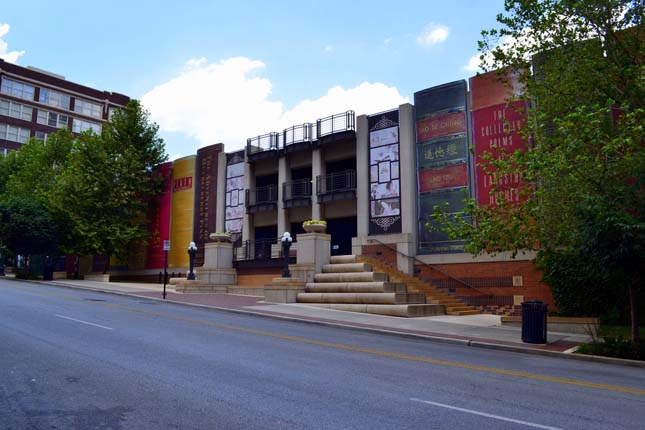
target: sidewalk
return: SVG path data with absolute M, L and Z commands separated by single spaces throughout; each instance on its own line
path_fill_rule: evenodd
M 544 351 L 563 352 L 589 340 L 588 336 L 569 333 L 549 332 L 547 345 L 535 345 L 523 343 L 521 339 L 521 328 L 501 326 L 499 316 L 485 314 L 465 316 L 440 316 L 416 318 L 403 318 L 323 309 L 300 304 L 282 304 L 264 303 L 263 297 L 226 294 L 179 294 L 171 291 L 172 286 L 167 286 L 166 301 L 183 304 L 200 306 L 331 325 L 337 325 L 407 335 L 428 337 L 445 342 L 477 346 L 483 344 L 500 349 L 527 349 L 535 351 Z M 114 282 L 107 283 L 79 280 L 58 280 L 45 283 L 55 285 L 158 299 L 162 299 L 162 284 L 154 284 Z

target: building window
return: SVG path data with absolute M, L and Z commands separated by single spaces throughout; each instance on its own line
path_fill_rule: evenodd
M 0 92 L 12 96 L 29 100 L 34 100 L 35 87 L 24 83 L 3 77 L 0 87 Z
M 49 134 L 41 131 L 36 131 L 35 133 L 35 137 L 36 139 L 44 142 L 45 144 L 47 139 L 48 135 Z
M 119 108 L 113 107 L 109 107 L 108 110 L 108 120 L 111 121 L 115 113 Z
M 102 105 L 94 103 L 84 100 L 76 98 L 75 100 L 74 111 L 87 116 L 91 116 L 97 118 L 102 118 Z
M 68 124 L 68 117 L 69 116 L 53 112 L 41 110 L 39 108 L 37 116 L 37 123 L 40 124 L 58 128 L 67 128 Z
M 83 132 L 87 130 L 92 130 L 94 133 L 99 134 L 101 133 L 101 125 L 93 122 L 82 120 L 74 117 L 73 121 L 73 125 L 72 129 L 74 133 L 79 133 Z
M 31 121 L 33 109 L 29 106 L 7 100 L 0 99 L 0 115 L 8 116 L 26 121 Z
M 0 124 L 0 139 L 4 139 L 10 141 L 20 143 L 26 143 L 31 135 L 29 130 L 5 124 Z
M 44 88 L 40 88 L 39 100 L 40 102 L 48 105 L 64 109 L 69 110 L 70 106 L 70 96 L 66 95 L 62 93 Z

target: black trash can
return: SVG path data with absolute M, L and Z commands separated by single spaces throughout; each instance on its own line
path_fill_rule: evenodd
M 540 301 L 522 302 L 522 341 L 526 343 L 541 344 L 547 344 L 547 307 L 548 305 Z
M 48 255 L 45 259 L 43 270 L 43 280 L 48 281 L 54 280 L 53 279 L 54 266 L 52 260 Z

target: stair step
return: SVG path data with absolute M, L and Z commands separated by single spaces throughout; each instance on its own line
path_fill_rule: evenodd
M 344 311 L 357 312 L 390 316 L 405 317 L 420 317 L 442 315 L 446 314 L 443 306 L 430 304 L 406 304 L 402 305 L 372 304 L 324 304 L 317 303 L 313 304 L 304 304 L 308 306 Z
M 467 306 L 462 304 L 458 306 L 454 306 L 444 305 L 446 308 L 447 312 L 453 312 L 457 311 L 458 312 L 463 311 L 467 311 L 472 310 L 474 309 L 470 306 Z
M 371 265 L 364 263 L 335 263 L 331 264 L 326 264 L 322 266 L 322 273 L 339 273 L 362 272 L 371 272 L 372 270 Z
M 297 293 L 297 303 L 331 303 L 354 304 L 425 304 L 425 298 L 422 294 L 414 293 Z
M 481 312 L 477 310 L 473 309 L 474 310 L 455 311 L 449 312 L 447 310 L 446 314 L 448 315 L 455 316 L 460 316 L 473 315 L 480 314 Z
M 339 255 L 337 256 L 331 256 L 330 263 L 335 264 L 350 263 L 354 263 L 358 262 L 357 257 L 356 255 Z
M 405 283 L 379 282 L 326 282 L 324 283 L 306 283 L 306 292 L 319 293 L 331 293 L 335 292 L 344 293 L 367 293 L 372 292 L 376 293 L 389 292 L 403 293 L 408 292 Z
M 377 272 L 350 272 L 348 273 L 319 273 L 314 275 L 314 281 L 317 283 L 329 283 L 333 282 L 336 283 L 340 282 L 344 283 L 349 282 L 369 282 L 378 281 L 385 282 L 389 281 L 387 273 Z

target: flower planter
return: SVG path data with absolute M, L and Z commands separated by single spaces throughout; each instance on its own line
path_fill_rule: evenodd
M 304 225 L 303 223 L 303 229 L 308 233 L 323 233 L 326 231 L 326 227 L 328 227 L 324 224 L 310 224 Z
M 209 236 L 210 240 L 214 242 L 224 242 L 228 243 L 232 242 L 231 235 L 226 234 L 212 233 Z

